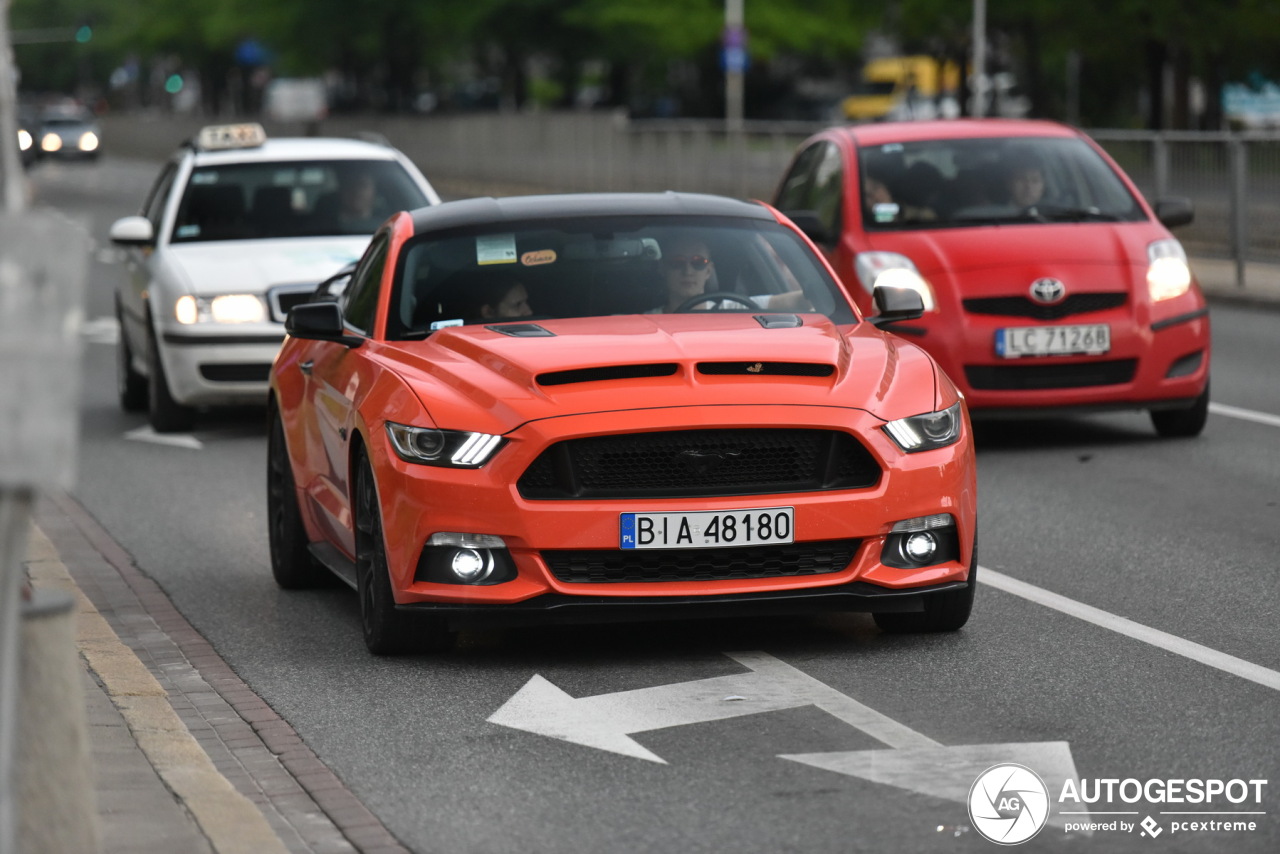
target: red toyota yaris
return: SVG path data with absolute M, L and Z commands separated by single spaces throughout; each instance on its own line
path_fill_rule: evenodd
M 340 297 L 294 306 L 271 378 L 268 489 L 272 567 L 282 587 L 307 586 L 331 571 L 358 590 L 365 642 L 377 654 L 445 644 L 458 626 L 483 620 L 640 619 L 689 614 L 766 614 L 831 609 L 869 612 L 888 631 L 954 631 L 968 620 L 976 583 L 976 484 L 972 438 L 963 399 L 927 352 L 863 319 L 808 241 L 771 207 L 721 198 L 669 193 L 470 199 L 397 214 L 378 230 Z M 882 287 L 877 300 L 881 321 L 909 321 L 924 309 L 915 291 Z
M 804 143 L 779 185 L 774 203 L 819 244 L 862 310 L 873 311 L 872 290 L 886 284 L 917 289 L 927 307 L 921 319 L 888 327 L 928 350 L 964 393 L 973 416 L 1048 415 L 1060 410 L 1146 409 L 1161 436 L 1195 436 L 1205 427 L 1209 400 L 1210 336 L 1208 309 L 1180 244 L 1167 229 L 1192 221 L 1192 208 L 1186 199 L 1169 199 L 1151 206 L 1113 160 L 1081 131 L 1053 122 L 994 119 L 873 124 L 827 129 Z

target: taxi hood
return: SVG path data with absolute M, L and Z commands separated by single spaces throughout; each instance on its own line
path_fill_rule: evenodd
M 361 256 L 371 238 L 357 235 L 314 238 L 293 238 L 206 242 L 185 244 L 171 244 L 166 250 L 167 259 L 193 295 L 208 296 L 226 293 L 261 293 L 273 286 L 285 284 L 318 283 Z
M 669 407 L 711 407 L 729 405 L 775 405 L 861 408 L 888 420 L 933 410 L 937 393 L 933 362 L 918 347 L 865 323 L 840 328 L 822 316 L 805 314 L 802 326 L 769 328 L 753 314 L 630 315 L 458 327 L 440 330 L 424 341 L 392 342 L 384 346 L 389 365 L 413 389 L 438 426 L 501 434 L 531 420 L 578 414 Z

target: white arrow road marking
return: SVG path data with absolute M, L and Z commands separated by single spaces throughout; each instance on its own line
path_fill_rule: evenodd
M 1055 803 L 1067 779 L 1079 784 L 1068 742 L 1054 742 L 969 745 L 963 746 L 785 755 L 780 758 L 950 801 L 967 803 L 971 787 L 980 774 L 995 765 L 1010 762 L 1023 765 L 1035 771 L 1045 782 L 1051 804 Z M 1064 828 L 1069 818 L 1051 811 L 1047 823 Z M 1084 811 L 1070 815 L 1071 822 L 1089 821 Z
M 1209 403 L 1209 411 L 1215 414 L 1249 421 L 1275 427 L 1280 427 L 1280 416 L 1273 415 L 1223 404 Z
M 193 435 L 187 434 L 158 434 L 149 426 L 144 426 L 127 432 L 123 435 L 126 439 L 194 450 L 199 450 L 203 449 L 203 443 Z
M 980 582 L 1101 627 L 1113 631 L 1272 689 L 1280 690 L 1280 673 L 1199 644 L 1153 628 L 1038 587 L 980 565 L 978 578 Z
M 746 673 L 575 699 L 538 674 L 487 720 L 496 724 L 625 755 L 665 764 L 664 760 L 628 737 L 633 733 L 814 705 L 892 747 L 935 748 L 938 743 L 883 715 L 777 659 L 762 652 L 729 653 L 731 657 L 751 670 Z

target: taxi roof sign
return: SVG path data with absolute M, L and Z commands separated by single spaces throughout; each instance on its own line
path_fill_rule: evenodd
M 200 130 L 196 141 L 197 147 L 203 150 L 223 150 L 258 147 L 264 144 L 267 139 L 266 131 L 260 123 L 240 123 L 234 124 L 206 126 Z

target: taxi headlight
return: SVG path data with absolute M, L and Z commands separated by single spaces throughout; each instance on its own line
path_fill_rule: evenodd
M 46 133 L 41 140 L 41 147 L 44 152 L 55 152 L 61 149 L 62 145 L 62 140 L 60 136 L 54 133 Z
M 456 431 L 412 426 L 386 421 L 386 429 L 396 455 L 406 462 L 444 467 L 477 468 L 484 465 L 504 443 L 501 436 L 483 433 Z
M 96 150 L 99 145 L 99 140 L 96 134 L 90 131 L 83 133 L 78 142 L 80 150 L 88 152 Z
M 882 428 L 904 452 L 913 453 L 945 447 L 955 443 L 960 437 L 962 424 L 961 403 L 957 403 L 944 410 L 918 415 L 889 422 Z
M 855 268 L 860 282 L 869 294 L 878 286 L 908 288 L 920 294 L 926 312 L 936 310 L 936 301 L 931 286 L 921 275 L 912 261 L 907 257 L 899 253 L 875 251 L 858 253 L 855 260 Z
M 266 317 L 265 307 L 260 297 L 250 294 L 230 294 L 207 298 L 200 298 L 189 295 L 182 296 L 175 302 L 175 316 L 179 323 L 186 325 L 202 322 L 209 322 L 233 324 L 265 321 Z
M 1147 273 L 1147 281 L 1151 299 L 1155 302 L 1175 298 L 1185 294 L 1190 288 L 1192 279 L 1185 252 L 1178 240 L 1167 239 L 1154 242 L 1148 246 L 1149 265 Z

